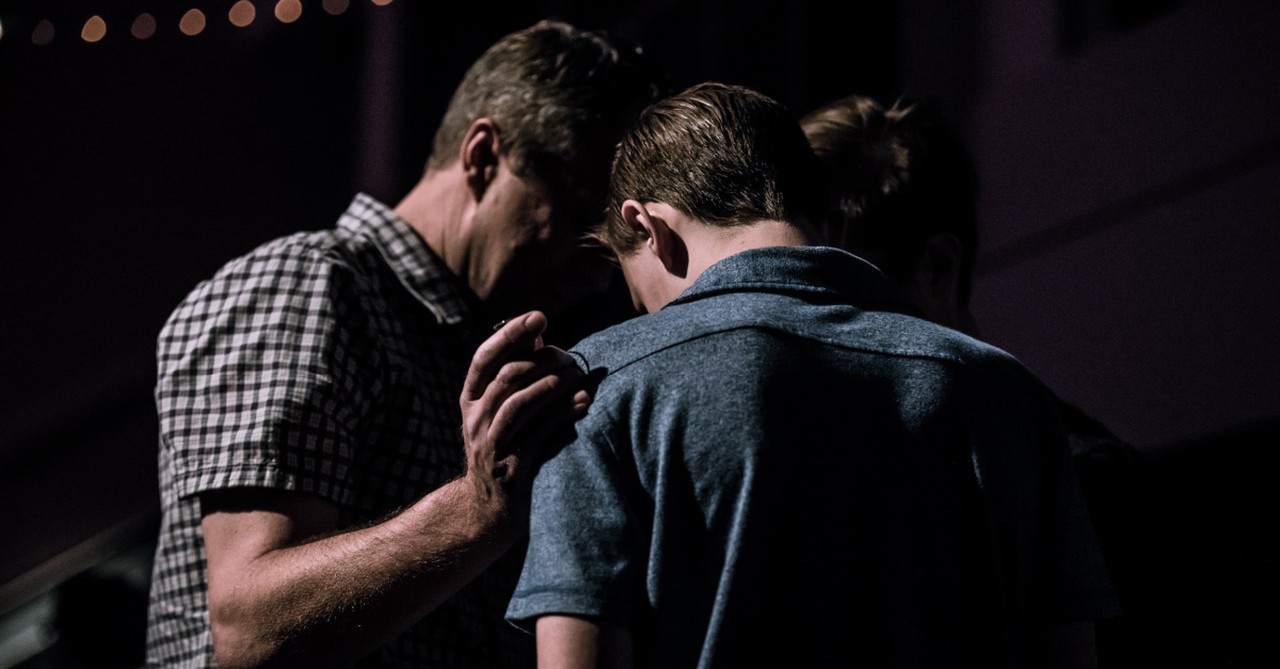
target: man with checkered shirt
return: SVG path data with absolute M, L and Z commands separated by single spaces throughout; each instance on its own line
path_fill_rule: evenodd
M 424 177 L 395 208 L 359 194 L 333 229 L 281 237 L 228 264 L 190 293 L 159 334 L 156 398 L 161 425 L 160 468 L 163 517 L 153 575 L 148 637 L 148 665 L 170 667 L 286 665 L 308 666 L 505 667 L 532 664 L 531 645 L 501 620 L 520 555 L 503 555 L 524 537 L 532 462 L 517 449 L 580 414 L 589 401 L 582 377 L 560 349 L 541 345 L 547 312 L 601 286 L 608 268 L 580 245 L 580 235 L 601 210 L 611 150 L 625 125 L 662 91 L 661 78 L 632 44 L 548 20 L 500 39 L 468 70 L 440 124 Z M 491 323 L 516 315 L 495 334 Z

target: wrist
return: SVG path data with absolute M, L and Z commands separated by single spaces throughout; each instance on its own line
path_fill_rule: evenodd
M 514 535 L 518 530 L 515 520 L 518 514 L 513 506 L 511 494 L 503 484 L 490 475 L 469 471 L 457 480 L 459 494 L 463 496 L 461 503 L 467 511 L 466 516 L 471 519 L 471 524 L 477 538 L 491 537 L 498 538 Z

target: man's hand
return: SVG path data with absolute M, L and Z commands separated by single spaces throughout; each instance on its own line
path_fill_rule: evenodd
M 566 426 L 585 412 L 591 400 L 586 377 L 566 352 L 542 343 L 541 336 L 548 323 L 542 312 L 532 311 L 505 322 L 475 353 L 467 375 L 460 401 L 463 420 L 463 435 L 466 451 L 467 474 L 484 500 L 500 494 L 507 496 L 507 504 L 524 505 L 544 442 L 556 431 Z
M 585 411 L 591 399 L 583 387 L 585 377 L 566 352 L 541 344 L 540 336 L 548 323 L 542 313 L 530 312 L 506 323 L 474 354 L 461 398 L 467 466 L 467 475 L 431 492 L 404 511 L 372 526 L 341 529 L 338 508 L 320 498 L 297 492 L 236 489 L 202 495 L 204 540 L 208 557 L 210 614 L 216 655 L 220 666 L 248 666 L 269 662 L 311 667 L 348 664 L 400 633 L 471 581 L 512 545 L 524 529 L 513 520 L 523 518 L 542 443 L 554 431 L 565 427 Z

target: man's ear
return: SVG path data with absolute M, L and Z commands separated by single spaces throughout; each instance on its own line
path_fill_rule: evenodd
M 654 236 L 653 223 L 648 212 L 642 203 L 636 200 L 628 199 L 621 205 L 620 214 L 622 220 L 626 226 L 636 233 L 641 240 L 641 246 L 650 251 L 654 251 Z
M 931 297 L 938 302 L 954 303 L 958 298 L 958 290 L 962 257 L 962 245 L 955 235 L 947 233 L 938 233 L 931 236 L 926 243 L 924 253 L 920 261 L 921 265 L 918 269 Z
M 687 274 L 688 256 L 683 239 L 670 226 L 663 213 L 670 206 L 660 205 L 648 207 L 636 200 L 626 200 L 623 204 L 620 212 L 623 222 L 637 232 L 644 250 L 650 252 L 658 258 L 669 273 L 682 278 Z
M 481 198 L 496 175 L 499 157 L 499 140 L 496 127 L 490 118 L 481 118 L 474 121 L 465 134 L 459 150 L 461 164 L 467 184 L 473 192 L 477 200 Z
M 964 308 L 960 305 L 958 292 L 961 262 L 961 244 L 953 234 L 939 233 L 930 237 L 916 263 L 913 280 L 900 285 L 899 291 L 903 298 L 918 309 L 925 318 L 954 329 L 963 329 L 966 325 L 963 321 Z

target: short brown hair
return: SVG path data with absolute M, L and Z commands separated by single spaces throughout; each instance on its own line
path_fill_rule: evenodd
M 669 92 L 666 76 L 633 42 L 607 32 L 583 30 L 561 21 L 545 20 L 505 36 L 487 49 L 467 71 L 452 97 L 434 137 L 428 169 L 444 167 L 457 158 L 464 135 L 475 120 L 486 116 L 495 122 L 504 155 L 519 176 L 537 178 L 599 213 L 602 209 L 612 151 L 622 133 L 646 106 Z
M 651 106 L 619 144 L 612 166 L 606 218 L 594 231 L 594 237 L 622 256 L 637 248 L 639 236 L 619 219 L 622 203 L 629 199 L 666 203 L 706 224 L 727 227 L 762 220 L 794 221 L 800 219 L 813 222 L 822 215 L 825 195 L 817 162 L 794 116 L 781 104 L 768 96 L 745 87 L 709 82 L 693 86 Z

